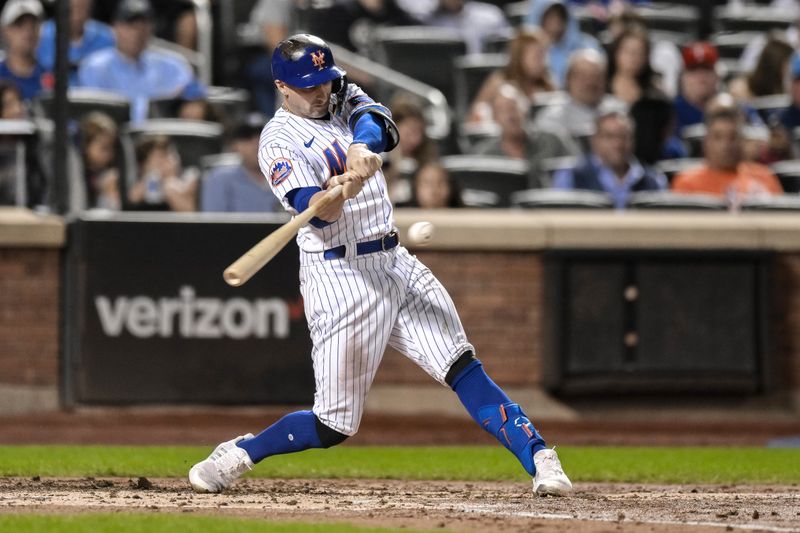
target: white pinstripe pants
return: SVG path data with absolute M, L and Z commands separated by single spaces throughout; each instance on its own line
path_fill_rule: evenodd
M 442 383 L 452 363 L 465 352 L 474 349 L 468 342 L 453 302 L 446 290 L 428 268 L 401 246 L 391 250 L 342 259 L 311 261 L 306 256 L 300 269 L 300 284 L 313 345 L 312 356 L 316 387 L 313 413 L 327 426 L 346 435 L 354 435 L 358 429 L 366 397 L 386 348 L 387 343 L 408 357 L 435 379 Z

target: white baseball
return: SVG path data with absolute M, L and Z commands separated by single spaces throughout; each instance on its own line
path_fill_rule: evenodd
M 407 236 L 411 244 L 417 246 L 427 246 L 432 240 L 434 232 L 434 226 L 430 222 L 424 221 L 413 223 L 409 228 Z

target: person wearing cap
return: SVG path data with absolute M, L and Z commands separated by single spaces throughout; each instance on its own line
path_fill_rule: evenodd
M 720 55 L 715 46 L 708 42 L 696 42 L 684 46 L 681 52 L 684 64 L 684 69 L 680 78 L 680 91 L 674 102 L 676 113 L 676 132 L 679 136 L 686 126 L 703 123 L 703 110 L 712 97 L 719 91 L 719 77 L 715 69 Z
M 789 72 L 790 80 L 787 88 L 790 99 L 790 105 L 780 113 L 780 122 L 789 132 L 793 132 L 795 128 L 800 127 L 800 53 L 795 52 L 790 60 Z
M 272 192 L 259 167 L 258 156 L 258 149 L 260 134 L 266 119 L 255 113 L 235 126 L 231 134 L 231 149 L 241 157 L 241 163 L 234 165 L 218 166 L 210 170 L 203 180 L 201 191 L 201 212 L 282 212 L 283 208 Z
M 181 98 L 187 89 L 196 90 L 198 86 L 206 90 L 196 79 L 191 67 L 185 59 L 178 54 L 161 50 L 147 49 L 153 30 L 153 10 L 148 0 L 122 0 L 115 13 L 113 26 L 116 37 L 116 46 L 98 51 L 90 55 L 81 63 L 78 73 L 78 85 L 116 92 L 126 96 L 131 102 L 131 122 L 138 122 L 147 118 L 150 99 Z
M 43 8 L 39 0 L 9 0 L 5 5 L 0 13 L 0 24 L 5 45 L 6 55 L 4 59 L 0 60 L 0 79 L 10 80 L 18 86 L 24 99 L 31 100 L 44 90 L 52 89 L 53 85 L 52 73 L 48 71 L 38 62 L 35 53 L 38 41 L 43 13 Z
M 83 59 L 95 52 L 115 45 L 115 38 L 112 30 L 108 25 L 90 18 L 92 12 L 93 0 L 70 0 L 69 37 L 70 41 L 68 55 L 70 71 L 69 85 L 76 85 L 78 68 Z M 56 55 L 56 34 L 55 21 L 51 19 L 44 22 L 41 32 L 37 53 L 38 62 L 46 69 L 51 71 L 55 69 Z

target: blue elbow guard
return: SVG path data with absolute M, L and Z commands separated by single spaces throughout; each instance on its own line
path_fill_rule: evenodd
M 489 405 L 480 408 L 478 412 L 482 427 L 491 434 L 505 447 L 515 455 L 528 473 L 533 476 L 536 470 L 533 461 L 533 446 L 538 443 L 543 445 L 543 440 L 518 404 L 510 402 L 498 405 Z

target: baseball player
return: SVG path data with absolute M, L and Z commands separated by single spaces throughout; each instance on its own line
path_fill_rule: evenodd
M 313 410 L 290 413 L 256 436 L 249 434 L 221 443 L 208 458 L 191 467 L 188 481 L 197 492 L 220 492 L 256 464 L 269 456 L 337 445 L 357 432 L 368 392 L 388 343 L 408 357 L 436 380 L 454 390 L 473 419 L 515 455 L 533 479 L 534 492 L 541 495 L 564 495 L 572 488 L 554 450 L 548 448 L 522 410 L 487 375 L 466 336 L 450 296 L 431 271 L 399 245 L 380 154 L 395 147 L 399 136 L 389 110 L 347 81 L 344 70 L 336 66 L 329 46 L 318 37 L 299 33 L 279 43 L 272 56 L 273 76 L 285 102 L 262 131 L 259 150 L 260 166 L 276 196 L 290 214 L 300 213 L 320 199 L 327 189 L 342 183 L 343 195 L 320 212 L 296 237 L 300 252 L 300 286 L 313 345 L 312 356 L 315 379 Z

